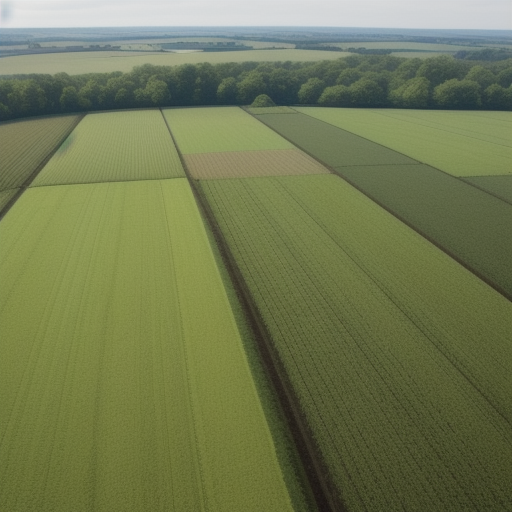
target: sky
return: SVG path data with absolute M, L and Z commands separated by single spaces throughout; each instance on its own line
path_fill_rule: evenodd
M 148 26 L 300 26 L 413 28 L 512 30 L 512 0 L 506 0 L 190 0 L 0 0 L 0 26 L 13 28 Z

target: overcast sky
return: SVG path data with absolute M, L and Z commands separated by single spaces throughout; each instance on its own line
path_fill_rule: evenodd
M 0 0 L 2 16 L 0 22 L 3 27 L 85 27 L 110 26 L 303 26 L 409 28 L 483 29 L 512 29 L 512 0 L 141 0 Z

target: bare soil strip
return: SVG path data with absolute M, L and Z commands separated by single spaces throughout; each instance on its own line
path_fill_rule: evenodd
M 346 512 L 346 508 L 337 496 L 336 488 L 329 476 L 326 464 L 322 460 L 318 449 L 288 378 L 273 345 L 271 336 L 266 327 L 239 268 L 221 231 L 216 221 L 213 213 L 197 182 L 192 177 L 186 161 L 174 139 L 171 129 L 162 113 L 172 139 L 176 147 L 186 175 L 188 179 L 200 210 L 214 236 L 224 263 L 231 278 L 235 290 L 258 345 L 258 349 L 265 369 L 273 386 L 293 437 L 296 447 L 310 484 L 319 512 Z
M 71 133 L 86 115 L 85 113 L 78 117 L 68 131 L 64 134 L 59 142 L 49 154 L 45 158 L 34 171 L 25 181 L 21 186 L 18 191 L 4 207 L 4 208 L 0 210 L 0 220 L 2 219 L 23 193 L 30 185 L 45 166 L 58 150 Z
M 297 149 L 283 149 L 281 150 L 265 150 L 190 154 L 183 157 L 191 176 L 196 179 L 214 179 L 293 175 L 322 174 L 330 172 L 317 161 Z

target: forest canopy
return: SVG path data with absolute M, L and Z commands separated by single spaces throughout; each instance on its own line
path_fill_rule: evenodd
M 302 104 L 347 107 L 382 107 L 407 108 L 512 110 L 512 59 L 491 62 L 454 59 L 450 56 L 438 56 L 426 59 L 404 58 L 388 55 L 363 55 L 356 54 L 333 61 L 299 63 L 293 62 L 259 63 L 255 62 L 167 66 L 141 65 L 126 73 L 119 72 L 72 75 L 64 73 L 50 74 L 17 75 L 0 78 L 0 121 L 29 116 L 88 111 L 152 107 L 211 105 L 249 105 L 260 95 L 265 94 L 277 105 Z

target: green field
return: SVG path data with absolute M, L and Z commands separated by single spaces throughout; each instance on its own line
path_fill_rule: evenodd
M 512 304 L 335 175 L 202 181 L 201 186 L 256 302 L 342 498 L 349 510 L 451 510 L 456 511 L 509 510 L 512 504 L 509 479 L 512 468 L 512 413 L 508 391 L 511 387 L 510 321 Z
M 0 191 L 20 187 L 43 162 L 48 155 L 61 144 L 64 139 L 78 123 L 80 116 L 64 116 L 27 120 L 0 124 L 0 138 L 2 142 L 2 149 L 0 153 Z
M 423 165 L 400 153 L 308 115 L 269 115 L 255 116 L 310 154 L 333 167 L 336 171 L 418 231 L 443 248 L 508 296 L 512 298 L 512 268 L 509 261 L 512 250 L 512 206 L 503 201 L 456 178 L 427 165 Z M 311 108 L 314 115 L 342 119 L 344 109 L 323 109 Z M 436 114 L 440 114 L 440 124 L 445 117 L 442 112 L 433 112 L 426 116 L 433 125 Z M 395 121 L 405 130 L 403 121 Z M 363 119 L 368 114 L 363 110 L 361 115 Z M 487 125 L 487 132 L 495 131 Z M 386 133 L 382 127 L 378 134 Z M 305 113 L 309 109 L 299 109 Z M 354 110 L 348 114 L 354 116 Z
M 88 114 L 80 124 L 70 135 L 33 182 L 32 187 L 41 186 L 67 184 L 171 178 L 184 176 L 179 158 L 161 114 L 159 110 L 141 110 L 141 111 Z
M 485 48 L 486 46 L 474 46 L 433 43 L 428 43 L 404 41 L 358 41 L 356 42 L 330 43 L 326 43 L 323 45 L 331 46 L 335 46 L 346 49 L 352 47 L 356 48 L 377 49 L 404 50 L 432 52 L 452 52 L 454 53 L 461 50 L 468 50 L 473 51 Z
M 512 252 L 512 205 L 435 169 L 428 166 L 421 165 L 403 166 L 359 166 L 338 168 L 339 173 L 357 186 L 367 194 L 438 244 L 496 286 L 512 297 L 512 267 L 510 263 Z
M 501 176 L 481 176 L 465 178 L 465 181 L 494 195 L 503 199 L 512 204 L 512 175 L 505 175 Z
M 51 187 L 29 189 L 1 222 L 0 273 L 2 282 L 0 306 L 1 445 L 0 496 L 3 509 L 10 512 L 51 511 L 177 511 L 194 510 L 231 511 L 293 510 L 235 321 L 202 222 L 186 179 Z
M 152 109 L 87 114 L 73 130 L 72 116 L 2 123 L 4 169 L 11 169 L 0 192 L 0 209 L 20 191 L 24 191 L 0 221 L 0 508 L 4 512 L 284 512 L 414 512 L 510 512 L 512 461 L 512 266 L 512 176 L 503 165 L 512 150 L 509 113 L 289 108 L 251 109 L 212 107 Z M 487 175 L 469 173 L 487 158 Z M 28 189 L 22 184 L 41 168 Z
M 512 174 L 512 140 L 509 135 L 512 130 L 512 114 L 508 112 L 446 111 L 429 111 L 382 109 L 346 109 L 311 107 L 297 107 L 298 111 L 388 147 L 419 161 L 433 166 L 458 177 Z
M 267 128 L 238 107 L 218 107 L 214 108 L 172 109 L 163 110 L 164 115 L 169 124 L 180 151 L 184 154 L 261 150 L 292 149 L 293 145 Z
M 150 64 L 162 66 L 175 66 L 189 63 L 194 64 L 206 62 L 213 64 L 228 62 L 277 62 L 282 61 L 303 62 L 329 60 L 335 60 L 348 55 L 350 53 L 311 50 L 277 49 L 275 50 L 256 50 L 225 52 L 201 52 L 183 53 L 161 52 L 150 53 L 142 52 L 74 52 L 15 56 L 5 57 L 1 59 L 0 75 L 27 74 L 37 73 L 54 74 L 63 72 L 73 75 L 92 73 L 102 73 L 118 71 L 129 72 L 135 66 Z

